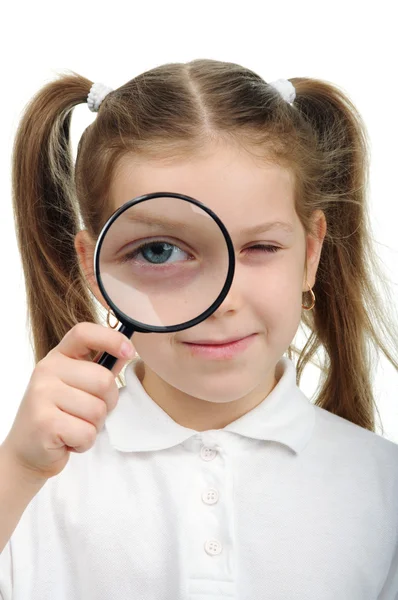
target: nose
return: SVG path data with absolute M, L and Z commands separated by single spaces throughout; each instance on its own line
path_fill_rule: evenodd
M 214 312 L 211 317 L 219 318 L 225 314 L 230 312 L 233 313 L 237 312 L 244 306 L 245 300 L 245 289 L 242 272 L 236 268 L 231 286 L 226 296 L 221 304 Z

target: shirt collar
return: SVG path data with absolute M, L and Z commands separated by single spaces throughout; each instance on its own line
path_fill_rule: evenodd
M 261 403 L 246 414 L 224 427 L 222 431 L 227 431 L 258 440 L 275 441 L 288 446 L 297 454 L 307 445 L 311 437 L 315 422 L 315 407 L 296 384 L 296 369 L 292 361 L 284 356 L 277 362 L 275 374 L 278 383 Z M 197 431 L 183 426 L 177 423 L 147 394 L 141 383 L 138 374 L 142 366 L 142 360 L 135 360 L 127 365 L 125 372 L 125 386 L 119 389 L 119 400 L 117 405 L 108 415 L 105 422 L 111 445 L 116 449 L 124 451 L 151 451 L 165 449 L 179 444 L 198 433 Z

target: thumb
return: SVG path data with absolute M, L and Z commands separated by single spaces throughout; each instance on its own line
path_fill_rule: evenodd
M 135 359 L 139 355 L 133 346 L 133 356 L 125 358 L 123 357 L 118 357 L 111 370 L 115 378 L 119 375 L 120 372 L 127 363 Z M 96 353 L 94 357 L 90 359 L 94 362 L 98 362 L 100 358 L 105 352 L 101 351 Z

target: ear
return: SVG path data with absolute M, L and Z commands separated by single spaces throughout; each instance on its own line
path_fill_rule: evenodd
M 90 289 L 100 303 L 107 309 L 110 308 L 102 295 L 95 278 L 94 269 L 94 256 L 95 244 L 92 240 L 87 230 L 81 230 L 76 234 L 74 242 L 80 265 L 85 276 Z
M 326 233 L 327 227 L 326 218 L 322 210 L 317 210 L 313 212 L 312 221 L 312 234 L 308 234 L 306 240 L 306 265 L 303 283 L 303 292 L 314 286 L 316 278 L 316 274 L 320 259 L 323 243 Z

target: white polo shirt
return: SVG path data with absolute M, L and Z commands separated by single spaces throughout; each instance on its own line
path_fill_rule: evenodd
M 314 405 L 296 385 L 295 365 L 285 356 L 277 363 L 277 385 L 259 406 L 222 429 L 199 432 L 179 425 L 146 394 L 139 379 L 140 360 L 125 367 L 126 387 L 119 389 L 119 400 L 92 448 L 83 454 L 72 454 L 64 470 L 46 483 L 27 508 L 0 558 L 0 597 L 4 600 L 394 600 L 398 599 L 398 445 Z

